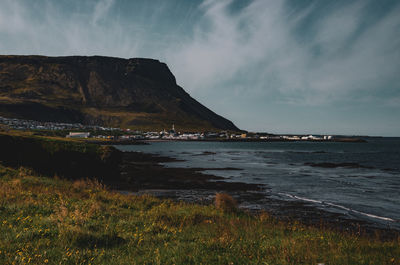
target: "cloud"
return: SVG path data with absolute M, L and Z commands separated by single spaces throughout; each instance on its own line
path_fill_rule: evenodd
M 369 1 L 342 2 L 322 8 L 316 1 L 302 8 L 295 8 L 286 0 L 253 0 L 239 10 L 232 12 L 233 0 L 207 0 L 198 5 L 191 5 L 201 16 L 185 30 L 175 31 L 189 21 L 182 16 L 165 25 L 163 14 L 172 11 L 177 3 L 159 1 L 154 4 L 145 2 L 123 15 L 121 2 L 113 0 L 100 0 L 74 4 L 67 7 L 59 2 L 45 1 L 34 2 L 18 0 L 3 0 L 0 4 L 0 49 L 18 54 L 73 55 L 103 55 L 125 57 L 154 57 L 165 61 L 170 65 L 180 84 L 196 96 L 204 98 L 214 94 L 222 94 L 233 97 L 240 96 L 250 104 L 254 98 L 293 104 L 320 105 L 351 98 L 355 99 L 379 97 L 400 96 L 399 88 L 394 85 L 400 83 L 400 50 L 400 19 L 398 6 L 370 23 L 370 15 L 366 11 Z
M 92 20 L 92 22 L 95 26 L 97 24 L 100 19 L 106 15 L 106 14 L 114 4 L 115 2 L 115 0 L 102 0 L 95 4 Z
M 108 56 L 131 57 L 137 55 L 135 48 L 135 42 L 131 42 L 134 35 L 124 30 L 124 26 L 114 19 L 110 19 L 110 11 L 115 3 L 115 0 L 107 0 L 93 1 L 82 3 L 76 3 L 70 6 L 50 1 L 29 2 L 20 0 L 5 0 L 0 3 L 0 32 L 2 39 L 0 43 L 0 49 L 2 53 L 23 54 L 38 54 L 58 56 L 63 55 L 103 55 Z
M 319 105 L 370 94 L 385 94 L 385 90 L 400 82 L 399 31 L 400 23 L 399 8 L 396 8 L 373 24 L 365 27 L 367 16 L 365 9 L 367 1 L 357 1 L 336 6 L 316 17 L 316 12 L 321 12 L 315 4 L 301 10 L 291 10 L 285 1 L 273 1 L 255 0 L 239 12 L 231 13 L 229 8 L 233 1 L 219 1 L 207 0 L 201 7 L 204 13 L 203 22 L 197 25 L 193 38 L 183 43 L 176 48 L 168 51 L 166 58 L 172 65 L 182 84 L 196 94 L 202 90 L 217 89 L 231 94 L 232 82 L 243 94 L 243 100 L 247 97 L 249 101 L 255 98 L 264 97 L 268 102 L 268 95 L 275 95 L 270 98 L 293 104 Z M 314 14 L 312 26 L 304 28 L 301 25 Z M 306 36 L 300 36 L 302 31 Z
M 25 21 L 24 17 L 26 16 L 26 11 L 24 7 L 20 5 L 17 1 L 8 0 L 4 0 L 0 6 L 0 32 L 8 34 L 15 32 L 21 32 L 25 31 Z
M 1 0 L 0 5 L 0 54 L 39 54 L 52 56 L 69 55 L 101 55 L 127 58 L 136 57 L 148 57 L 163 60 L 169 65 L 177 80 L 191 95 L 218 113 L 227 117 L 243 128 L 267 129 L 274 125 L 277 132 L 281 128 L 294 128 L 298 131 L 308 129 L 312 123 L 316 131 L 322 123 L 334 129 L 347 119 L 347 124 L 353 124 L 360 114 L 372 117 L 371 113 L 379 112 L 382 116 L 395 120 L 400 110 L 400 3 L 393 1 L 378 2 L 373 0 L 337 1 L 253 0 L 160 0 L 148 1 L 90 0 L 86 1 L 56 0 Z M 319 121 L 305 123 L 306 118 L 320 112 Z M 331 125 L 324 121 L 327 115 L 337 118 Z M 375 124 L 379 124 L 380 118 L 375 114 Z M 349 113 L 355 113 L 350 122 Z M 400 133 L 399 125 L 396 130 Z

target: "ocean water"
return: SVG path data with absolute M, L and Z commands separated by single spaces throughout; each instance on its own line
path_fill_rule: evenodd
M 281 200 L 299 200 L 317 208 L 350 216 L 352 218 L 369 221 L 382 226 L 400 229 L 400 138 L 368 138 L 368 143 L 310 142 L 156 142 L 146 145 L 116 146 L 123 151 L 139 151 L 173 157 L 185 161 L 181 162 L 164 163 L 169 167 L 222 168 L 237 168 L 242 170 L 208 170 L 204 172 L 223 177 L 228 181 L 264 184 L 266 196 Z M 345 163 L 352 163 L 347 166 L 330 167 L 313 166 L 309 163 L 317 164 L 322 163 L 330 163 L 334 165 Z

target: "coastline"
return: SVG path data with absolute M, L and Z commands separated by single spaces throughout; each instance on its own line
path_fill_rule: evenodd
M 135 191 L 146 189 L 160 189 L 179 190 L 188 189 L 211 190 L 227 192 L 238 191 L 262 191 L 262 185 L 252 184 L 248 184 L 240 182 L 227 182 L 223 181 L 224 178 L 199 172 L 208 168 L 169 168 L 160 164 L 162 163 L 179 161 L 174 158 L 139 152 L 124 152 L 121 165 L 121 174 L 132 186 L 136 187 Z M 227 168 L 213 169 L 214 170 L 226 170 Z M 229 168 L 231 170 L 238 170 L 240 169 Z
M 383 238 L 381 234 L 369 237 L 364 234 L 338 232 L 323 226 L 307 226 L 295 221 L 280 221 L 267 213 L 256 214 L 229 208 L 225 206 L 183 202 L 146 195 L 140 196 L 126 195 L 105 186 L 95 179 L 82 179 L 76 180 L 44 177 L 36 174 L 27 168 L 12 169 L 0 165 L 1 220 L 0 231 L 0 264 L 20 263 L 41 264 L 129 264 L 133 263 L 170 264 L 281 264 L 355 264 L 363 263 L 374 264 L 393 264 L 400 255 L 399 238 Z
M 354 234 L 360 234 L 372 236 L 377 232 L 384 238 L 394 238 L 399 235 L 399 231 L 382 227 L 377 227 L 372 223 L 356 220 L 343 215 L 324 211 L 301 201 L 287 201 L 274 198 L 269 195 L 267 186 L 240 182 L 227 182 L 224 178 L 202 173 L 208 168 L 169 168 L 160 163 L 178 161 L 173 158 L 144 153 L 122 152 L 111 146 L 102 146 L 80 141 L 52 138 L 2 134 L 0 138 L 3 148 L 0 157 L 2 164 L 16 168 L 25 167 L 32 169 L 40 174 L 51 178 L 56 177 L 74 181 L 78 179 L 92 178 L 100 181 L 112 190 L 133 193 L 149 193 L 156 196 L 188 201 L 189 203 L 211 204 L 216 193 L 223 192 L 232 195 L 246 211 L 257 213 L 263 210 L 256 206 L 262 205 L 267 206 L 263 209 L 279 220 L 287 222 L 298 222 L 316 227 L 326 227 Z M 236 168 L 221 168 L 218 170 L 240 170 Z
M 308 142 L 331 143 L 367 143 L 368 141 L 364 139 L 358 138 L 340 138 L 328 140 L 313 140 L 309 139 L 305 140 L 278 139 L 267 139 L 269 140 L 261 139 L 252 139 L 247 139 L 146 139 L 124 140 L 85 140 L 89 143 L 103 145 L 145 145 L 156 142 Z
M 259 185 L 242 183 L 229 183 L 215 176 L 200 172 L 208 168 L 175 169 L 162 164 L 178 160 L 166 156 L 138 153 L 124 153 L 111 146 L 100 146 L 81 141 L 39 137 L 15 135 L 11 138 L 0 137 L 3 148 L 0 153 L 0 217 L 2 221 L 0 227 L 0 264 L 29 261 L 33 264 L 86 263 L 90 260 L 91 264 L 130 264 L 133 256 L 138 263 L 168 264 L 172 261 L 176 264 L 229 264 L 233 261 L 237 264 L 317 264 L 321 262 L 332 264 L 357 264 L 361 259 L 373 264 L 391 264 L 399 255 L 399 232 L 392 229 L 376 228 L 367 223 L 358 222 L 340 215 L 325 212 L 300 201 L 284 201 L 268 196 L 268 187 Z M 229 193 L 239 204 L 239 209 L 222 205 L 217 192 Z M 261 204 L 267 205 L 266 210 L 253 207 Z M 240 170 L 232 167 L 226 167 L 219 170 Z M 232 201 L 231 196 L 222 196 Z M 205 151 L 201 155 L 214 153 Z
M 179 161 L 174 158 L 147 153 L 135 152 L 124 152 L 121 167 L 121 174 L 128 179 L 133 176 L 129 181 L 129 187 L 136 187 L 130 190 L 127 186 L 113 186 L 123 194 L 134 194 L 138 195 L 149 194 L 161 198 L 166 198 L 185 201 L 190 203 L 211 204 L 216 193 L 220 192 L 227 193 L 235 198 L 243 210 L 256 214 L 265 211 L 278 220 L 291 223 L 296 222 L 315 227 L 327 228 L 333 230 L 362 236 L 373 237 L 379 236 L 381 240 L 391 240 L 400 236 L 400 231 L 390 227 L 386 228 L 377 225 L 371 222 L 360 220 L 338 213 L 329 212 L 310 205 L 302 201 L 293 201 L 281 200 L 271 197 L 268 193 L 268 187 L 260 184 L 251 184 L 240 182 L 225 182 L 224 178 L 200 172 L 209 168 L 175 168 L 165 167 L 160 163 L 174 162 Z M 211 170 L 226 170 L 226 168 L 214 168 Z M 228 170 L 240 170 L 230 168 Z

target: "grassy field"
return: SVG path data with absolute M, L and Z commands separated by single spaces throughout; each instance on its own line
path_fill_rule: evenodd
M 25 168 L 11 169 L 0 165 L 0 264 L 315 264 L 319 263 L 332 264 L 399 264 L 400 250 L 399 239 L 387 242 L 337 233 L 325 229 L 306 227 L 299 224 L 281 223 L 265 214 L 254 216 L 238 211 L 224 211 L 224 204 L 219 203 L 217 207 L 174 202 L 167 200 L 160 200 L 150 196 L 129 196 L 108 190 L 96 181 L 84 180 L 69 181 L 56 178 L 47 178 L 36 175 Z
M 111 146 L 103 146 L 89 143 L 84 140 L 53 137 L 44 137 L 35 135 L 31 133 L 16 132 L 7 131 L 9 132 L 0 132 L 0 161 L 5 165 L 17 168 L 20 166 L 29 167 L 42 174 L 51 177 L 56 175 L 71 179 L 91 177 L 95 177 L 104 181 L 109 180 L 114 180 L 119 177 L 119 164 L 121 159 L 122 153 Z

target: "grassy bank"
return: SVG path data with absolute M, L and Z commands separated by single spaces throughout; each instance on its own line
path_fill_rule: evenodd
M 67 180 L 41 177 L 23 168 L 17 170 L 0 166 L 0 264 L 316 264 L 320 262 L 327 264 L 399 264 L 400 251 L 399 240 L 385 242 L 332 232 L 328 230 L 307 227 L 297 224 L 280 223 L 266 214 L 252 216 L 239 212 L 225 212 L 212 206 L 204 206 L 161 200 L 148 196 L 129 196 L 110 191 L 95 181 Z
M 118 167 L 122 156 L 121 152 L 110 146 L 102 146 L 88 143 L 83 140 L 70 139 L 55 137 L 44 137 L 35 135 L 29 132 L 24 132 L 12 131 L 10 132 L 0 132 L 0 161 L 5 165 L 16 167 L 22 166 L 34 169 L 37 172 L 51 177 L 55 175 L 62 176 L 68 178 L 83 178 L 87 177 L 105 180 L 115 179 L 119 177 L 119 171 Z

